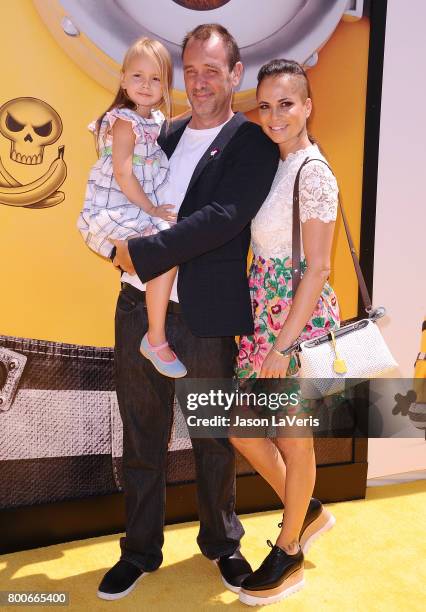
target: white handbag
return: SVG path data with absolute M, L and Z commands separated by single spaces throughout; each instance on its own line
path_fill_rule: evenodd
M 312 380 L 314 386 L 323 396 L 339 392 L 357 381 L 384 375 L 397 366 L 397 364 L 385 342 L 376 324 L 377 314 L 375 316 L 346 325 L 335 331 L 313 339 L 301 342 L 299 346 L 299 352 L 301 364 L 301 375 Z
M 305 380 L 303 386 L 305 397 L 328 395 L 342 391 L 347 386 L 352 386 L 354 382 L 386 374 L 398 365 L 386 344 L 376 323 L 385 313 L 385 309 L 381 307 L 373 309 L 351 236 L 344 211 L 340 202 L 340 208 L 365 310 L 368 318 L 349 323 L 334 331 L 326 332 L 321 336 L 301 342 L 297 341 L 281 354 L 288 354 L 295 350 L 300 357 L 301 367 L 301 376 L 305 379 L 310 379 L 310 384 Z M 328 166 L 323 160 L 306 158 L 297 173 L 294 186 L 293 201 L 292 262 L 300 262 L 301 249 L 299 199 L 299 181 L 302 168 L 311 161 L 320 161 Z M 294 297 L 301 278 L 300 265 L 292 270 L 293 292 Z

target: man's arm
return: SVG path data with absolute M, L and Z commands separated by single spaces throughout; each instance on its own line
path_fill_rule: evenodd
M 140 279 L 145 282 L 175 266 L 221 246 L 240 233 L 256 214 L 269 192 L 271 184 L 277 168 L 279 156 L 278 148 L 259 131 L 250 126 L 230 144 L 234 149 L 229 157 L 226 172 L 220 179 L 213 200 L 169 229 L 149 237 L 129 240 L 129 253 L 135 269 Z

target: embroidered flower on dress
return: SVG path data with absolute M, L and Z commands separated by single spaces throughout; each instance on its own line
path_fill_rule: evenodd
M 275 297 L 268 301 L 267 306 L 268 311 L 275 315 L 279 314 L 282 310 L 281 301 L 278 295 L 275 296 Z
M 246 336 L 242 336 L 240 340 L 239 349 L 239 353 L 238 358 L 240 361 L 244 361 L 249 359 L 249 356 L 252 352 L 254 347 L 254 343 L 250 341 L 250 337 Z
M 249 357 L 249 361 L 253 364 L 254 368 L 261 368 L 264 359 L 269 349 L 269 346 L 267 342 L 267 339 L 263 337 L 258 337 L 256 343 L 254 343 L 253 349 Z
M 256 292 L 255 294 L 255 298 L 259 301 L 263 301 L 265 299 L 266 295 L 266 291 L 263 287 L 259 287 Z
M 271 331 L 278 331 L 281 329 L 282 325 L 281 321 L 274 320 L 274 319 L 269 311 L 267 314 L 267 318 L 268 326 Z

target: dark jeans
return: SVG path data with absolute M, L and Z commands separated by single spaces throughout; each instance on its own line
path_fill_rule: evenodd
M 115 350 L 117 395 L 123 426 L 123 463 L 126 515 L 126 537 L 121 538 L 121 558 L 131 562 L 146 571 L 153 571 L 162 564 L 162 554 L 166 480 L 165 475 L 167 448 L 173 416 L 174 381 L 158 373 L 149 361 L 139 353 L 140 342 L 147 329 L 147 312 L 139 291 L 125 285 L 118 298 L 115 321 L 116 329 Z M 244 530 L 235 513 L 235 460 L 233 447 L 227 439 L 194 439 L 192 441 L 196 471 L 200 527 L 197 542 L 203 554 L 210 559 L 232 553 L 237 549 Z M 202 338 L 194 336 L 187 327 L 179 313 L 168 312 L 167 317 L 167 338 L 188 369 L 188 378 L 227 378 L 232 376 L 236 350 L 234 337 Z

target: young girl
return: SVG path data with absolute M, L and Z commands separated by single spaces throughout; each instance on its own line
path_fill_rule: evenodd
M 135 42 L 126 53 L 121 71 L 121 84 L 114 100 L 106 112 L 94 123 L 88 127 L 96 134 L 99 159 L 90 172 L 83 210 L 79 216 L 78 227 L 89 247 L 96 252 L 109 258 L 113 250 L 112 239 L 125 240 L 132 237 L 151 234 L 170 227 L 169 223 L 176 220 L 172 204 L 161 204 L 162 196 L 168 177 L 168 159 L 156 141 L 165 116 L 158 109 L 163 105 L 168 121 L 171 113 L 170 91 L 172 79 L 172 61 L 166 48 L 158 41 L 143 37 Z M 186 375 L 187 370 L 167 344 L 165 333 L 165 318 L 172 285 L 176 274 L 176 268 L 148 282 L 146 286 L 146 300 L 149 324 L 148 331 L 142 339 L 140 350 L 143 355 L 150 360 L 159 372 L 169 377 L 178 378 Z

